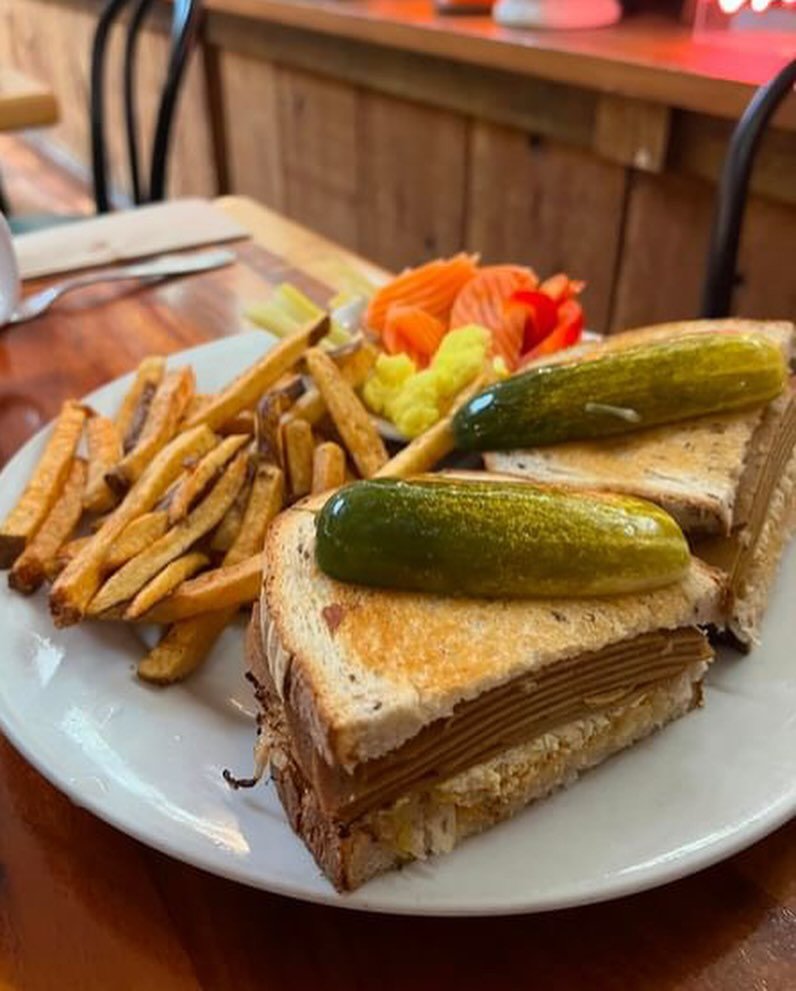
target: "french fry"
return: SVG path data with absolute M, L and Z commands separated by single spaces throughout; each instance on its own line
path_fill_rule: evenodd
M 299 497 L 309 493 L 312 485 L 314 441 L 311 426 L 305 420 L 290 420 L 284 424 L 282 432 L 282 441 L 284 449 L 284 458 L 291 492 L 294 497 Z
M 226 564 L 216 569 L 207 571 L 195 578 L 185 581 L 167 597 L 159 601 L 148 613 L 130 617 L 129 612 L 124 618 L 138 618 L 145 623 L 169 624 L 208 613 L 232 608 L 236 609 L 257 599 L 259 595 L 262 575 L 262 553 L 258 552 L 231 566 Z
M 188 420 L 186 426 L 191 427 L 203 423 L 214 429 L 223 425 L 242 410 L 252 408 L 266 390 L 276 382 L 282 374 L 294 365 L 308 346 L 315 344 L 329 331 L 329 317 L 325 316 L 312 321 L 279 343 L 219 393 L 214 396 L 206 406 Z
M 248 455 L 244 452 L 236 456 L 211 491 L 188 516 L 113 574 L 90 602 L 88 609 L 89 615 L 97 615 L 135 596 L 142 587 L 168 564 L 186 551 L 219 522 L 236 497 L 246 477 Z
M 175 434 L 177 427 L 194 392 L 194 375 L 191 367 L 185 367 L 165 375 L 152 400 L 143 429 L 135 446 L 105 477 L 106 483 L 118 494 L 122 494 L 138 479 L 152 459 Z
M 284 469 L 284 453 L 280 428 L 283 415 L 290 407 L 292 402 L 288 394 L 282 391 L 271 391 L 266 394 L 258 405 L 256 413 L 256 441 L 257 451 L 260 457 L 272 461 L 280 467 Z
M 120 504 L 108 517 L 99 531 L 80 550 L 55 581 L 50 594 L 50 608 L 56 628 L 77 623 L 84 615 L 102 580 L 105 559 L 113 543 L 131 521 L 151 509 L 180 473 L 187 458 L 200 456 L 216 444 L 217 438 L 210 429 L 203 425 L 192 430 L 180 434 L 158 453 Z
M 227 437 L 203 457 L 178 485 L 170 500 L 168 510 L 168 518 L 170 525 L 174 524 L 186 516 L 194 504 L 220 474 L 225 466 L 249 438 L 246 434 Z
M 223 610 L 192 618 L 169 627 L 161 640 L 138 665 L 137 674 L 143 680 L 154 684 L 165 685 L 183 680 L 197 669 L 207 657 L 224 629 L 234 616 L 236 610 Z
M 73 401 L 66 401 L 47 441 L 44 452 L 19 500 L 0 526 L 0 568 L 9 568 L 23 550 L 40 526 L 58 498 L 70 473 L 75 452 L 84 428 L 87 412 L 83 406 Z
M 312 483 L 311 492 L 320 493 L 339 487 L 345 482 L 346 466 L 346 458 L 343 449 L 336 443 L 330 441 L 319 444 L 314 451 L 312 470 Z
M 134 446 L 143 427 L 151 401 L 165 373 L 165 359 L 158 356 L 152 356 L 143 360 L 139 366 L 132 384 L 123 400 L 115 421 L 118 433 L 122 439 L 124 452 L 127 453 Z
M 130 522 L 119 535 L 109 549 L 104 562 L 103 570 L 108 573 L 115 571 L 140 553 L 166 533 L 169 525 L 168 513 L 163 510 L 154 510 L 143 514 Z
M 473 382 L 458 394 L 448 414 L 402 449 L 378 470 L 373 477 L 405 478 L 429 471 L 443 458 L 454 449 L 454 440 L 452 430 L 452 419 L 456 409 L 486 386 L 492 377 L 490 373 L 479 374 Z
M 23 552 L 16 560 L 9 575 L 9 585 L 16 590 L 29 595 L 38 589 L 53 566 L 59 549 L 70 536 L 82 515 L 84 489 L 86 482 L 86 462 L 81 458 L 75 458 L 63 490 L 42 524 Z
M 175 615 L 182 612 L 191 617 L 174 623 L 159 643 L 138 666 L 138 675 L 144 680 L 161 684 L 182 680 L 195 670 L 206 658 L 226 625 L 232 620 L 240 605 L 255 600 L 259 593 L 262 563 L 261 549 L 267 525 L 282 507 L 284 496 L 284 476 L 275 466 L 259 465 L 254 481 L 251 494 L 237 539 L 226 555 L 223 566 L 214 573 L 218 578 L 200 583 L 198 578 L 184 584 L 167 600 L 162 602 L 141 619 L 148 622 L 164 622 L 157 615 L 168 617 L 171 609 Z M 217 608 L 222 601 L 230 606 L 217 612 L 207 613 L 208 608 Z M 219 591 L 219 580 L 224 590 Z
M 206 394 L 194 393 L 185 410 L 185 418 L 188 419 L 199 412 L 206 404 L 209 400 L 210 396 Z
M 243 410 L 227 421 L 219 428 L 218 432 L 223 435 L 242 434 L 254 435 L 256 430 L 256 416 L 253 410 Z
M 251 484 L 244 484 L 236 499 L 212 534 L 210 541 L 210 550 L 216 554 L 227 553 L 234 543 L 241 529 L 251 489 Z
M 360 474 L 365 478 L 373 476 L 388 459 L 385 447 L 369 414 L 330 357 L 318 348 L 311 348 L 306 355 L 306 362 L 330 415 Z
M 46 577 L 52 583 L 57 577 L 86 544 L 93 539 L 90 535 L 71 539 L 62 545 L 58 550 L 55 558 L 48 562 Z
M 123 619 L 129 621 L 135 620 L 173 592 L 179 586 L 194 575 L 209 563 L 207 556 L 198 552 L 191 552 L 172 561 L 139 591 L 123 615 Z
M 362 342 L 355 350 L 350 350 L 338 357 L 333 353 L 331 354 L 345 379 L 352 388 L 358 388 L 364 381 L 375 363 L 378 352 L 376 348 L 368 342 Z M 289 413 L 290 417 L 304 419 L 314 426 L 319 423 L 327 412 L 326 404 L 317 388 L 309 388 L 296 402 Z
M 105 476 L 123 457 L 122 439 L 113 420 L 101 415 L 96 415 L 89 418 L 86 425 L 86 437 L 88 453 L 88 471 L 85 491 L 83 497 L 83 506 L 87 511 L 101 513 L 111 509 L 116 501 L 116 497 L 105 481 Z
M 266 530 L 271 521 L 283 507 L 285 494 L 284 474 L 280 469 L 272 465 L 261 463 L 257 469 L 239 531 L 224 558 L 224 567 L 234 565 L 262 550 Z

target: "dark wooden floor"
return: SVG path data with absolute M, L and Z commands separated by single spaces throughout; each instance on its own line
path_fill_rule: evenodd
M 42 155 L 22 137 L 0 134 L 0 175 L 12 215 L 22 216 L 36 214 L 89 214 L 93 212 L 93 200 L 87 184 L 83 183 Z

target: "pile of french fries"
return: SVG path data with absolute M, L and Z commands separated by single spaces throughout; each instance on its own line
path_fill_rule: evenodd
M 164 628 L 158 643 L 137 665 L 140 678 L 163 685 L 182 680 L 199 667 L 237 611 L 258 598 L 262 577 L 262 546 L 268 524 L 284 507 L 309 494 L 330 491 L 357 477 L 405 477 L 427 471 L 452 448 L 449 416 L 390 459 L 377 427 L 355 392 L 373 367 L 378 351 L 361 337 L 332 350 L 326 340 L 330 321 L 325 314 L 292 333 L 215 395 L 199 395 L 191 368 L 168 369 L 160 356 L 144 359 L 114 419 L 103 416 L 78 401 L 66 401 L 27 487 L 0 527 L 0 567 L 8 569 L 11 588 L 29 595 L 50 581 L 49 606 L 57 628 L 90 619 L 159 624 Z M 459 397 L 457 405 L 484 383 L 479 379 Z

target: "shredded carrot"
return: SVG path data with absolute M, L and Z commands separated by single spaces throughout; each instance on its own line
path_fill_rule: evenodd
M 456 299 L 451 313 L 450 324 L 451 329 L 474 323 L 485 327 L 492 332 L 494 354 L 503 358 L 508 368 L 513 369 L 517 363 L 523 343 L 524 313 L 506 305 L 512 294 L 521 289 L 534 289 L 538 284 L 538 278 L 530 268 L 507 264 L 483 267 L 462 289 Z
M 395 304 L 388 309 L 383 335 L 386 350 L 390 353 L 404 352 L 409 355 L 419 367 L 426 367 L 439 346 L 446 332 L 445 324 L 434 316 L 419 307 Z
M 389 308 L 395 304 L 417 307 L 427 312 L 447 326 L 454 301 L 462 288 L 477 272 L 477 257 L 461 253 L 449 259 L 438 259 L 413 269 L 407 269 L 386 285 L 377 291 L 370 302 L 366 316 L 367 325 L 379 332 L 384 332 Z

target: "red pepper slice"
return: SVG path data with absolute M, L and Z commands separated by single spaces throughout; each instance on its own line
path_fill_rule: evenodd
M 518 290 L 513 293 L 508 300 L 507 307 L 522 306 L 525 312 L 524 332 L 521 353 L 529 351 L 554 330 L 558 322 L 557 305 L 547 294 L 537 290 Z
M 558 307 L 559 322 L 555 329 L 529 352 L 522 357 L 520 367 L 537 358 L 555 353 L 560 350 L 574 345 L 580 340 L 584 326 L 584 315 L 582 306 L 575 300 L 567 300 Z

